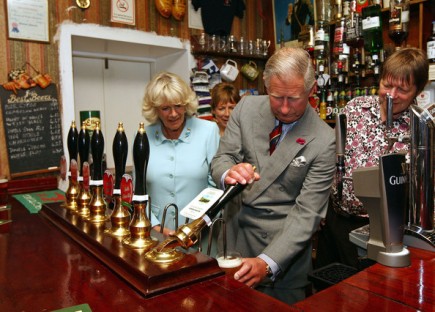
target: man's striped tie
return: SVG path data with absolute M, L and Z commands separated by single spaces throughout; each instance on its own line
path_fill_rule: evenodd
M 279 123 L 272 131 L 269 135 L 270 141 L 270 154 L 271 156 L 275 149 L 278 144 L 282 131 L 282 123 L 280 120 Z

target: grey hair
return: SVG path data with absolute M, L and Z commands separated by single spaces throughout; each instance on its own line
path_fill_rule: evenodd
M 156 123 L 158 119 L 158 113 L 157 109 L 162 105 L 168 104 L 173 105 L 183 105 L 186 110 L 186 114 L 189 116 L 196 114 L 198 106 L 198 100 L 196 94 L 184 80 L 179 76 L 175 74 L 167 72 L 161 72 L 152 78 L 152 79 L 147 85 L 145 91 L 142 108 L 145 119 L 152 124 Z
M 271 56 L 267 62 L 263 73 L 263 77 L 266 88 L 268 88 L 270 84 L 270 80 L 272 76 L 276 76 L 281 80 L 286 81 L 292 78 L 296 75 L 304 77 L 304 85 L 305 91 L 309 92 L 316 82 L 314 68 L 308 52 L 301 48 L 294 48 L 286 47 L 278 50 Z

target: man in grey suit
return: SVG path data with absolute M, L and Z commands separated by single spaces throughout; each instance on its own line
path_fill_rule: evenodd
M 228 241 L 229 248 L 239 251 L 244 258 L 242 268 L 234 274 L 235 279 L 290 304 L 305 298 L 305 289 L 308 284 L 307 275 L 311 267 L 311 237 L 318 227 L 321 219 L 325 217 L 331 185 L 335 170 L 335 136 L 333 130 L 322 120 L 308 103 L 309 96 L 313 93 L 315 85 L 314 70 L 307 51 L 297 48 L 281 48 L 267 62 L 263 76 L 268 95 L 262 96 L 246 96 L 238 103 L 231 116 L 224 135 L 221 139 L 218 151 L 211 164 L 213 180 L 223 189 L 225 185 L 238 183 L 249 184 L 242 193 L 242 206 L 237 213 L 225 211 L 234 220 L 227 220 L 228 227 L 235 226 L 227 233 L 235 233 Z M 269 142 L 269 132 L 281 123 L 282 130 L 276 150 L 271 154 Z

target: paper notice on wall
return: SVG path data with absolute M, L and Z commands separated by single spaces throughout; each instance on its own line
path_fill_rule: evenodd
M 131 25 L 135 25 L 135 1 L 133 0 L 111 0 L 111 22 L 115 22 L 120 23 Z

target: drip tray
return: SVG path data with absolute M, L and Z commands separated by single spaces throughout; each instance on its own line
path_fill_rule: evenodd
M 353 275 L 359 272 L 358 270 L 352 267 L 339 263 L 332 263 L 332 264 L 325 266 L 314 271 L 308 275 L 308 279 L 312 282 L 315 288 L 319 291 L 329 287 L 336 284 Z

